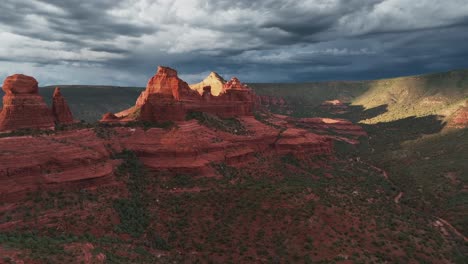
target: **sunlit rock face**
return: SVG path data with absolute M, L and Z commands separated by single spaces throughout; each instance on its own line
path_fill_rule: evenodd
M 225 88 L 224 86 L 226 82 L 220 75 L 215 72 L 211 72 L 210 75 L 205 78 L 202 82 L 195 84 L 190 85 L 190 88 L 197 91 L 199 94 L 203 94 L 204 90 L 203 91 L 204 87 L 211 87 L 211 94 L 215 96 L 218 96 L 225 92 Z

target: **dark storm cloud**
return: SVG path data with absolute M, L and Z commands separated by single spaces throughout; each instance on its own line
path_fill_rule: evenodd
M 446 70 L 468 67 L 467 53 L 468 8 L 463 0 L 438 1 L 434 0 L 407 1 L 403 0 L 266 0 L 262 1 L 240 0 L 160 0 L 156 1 L 136 0 L 89 0 L 73 1 L 51 0 L 3 0 L 0 4 L 0 62 L 0 78 L 13 72 L 27 72 L 40 77 L 47 83 L 60 82 L 71 82 L 131 85 L 143 85 L 159 64 L 175 67 L 189 81 L 196 81 L 214 69 L 228 78 L 235 74 L 245 81 L 305 81 L 339 79 L 368 79 Z

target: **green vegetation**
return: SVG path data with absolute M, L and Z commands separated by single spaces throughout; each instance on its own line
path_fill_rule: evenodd
M 149 225 L 150 217 L 147 206 L 147 201 L 146 188 L 148 184 L 147 173 L 144 168 L 144 167 L 133 152 L 125 150 L 121 153 L 116 155 L 117 158 L 123 158 L 123 163 L 118 167 L 117 171 L 119 175 L 127 176 L 127 186 L 130 198 L 114 200 L 114 207 L 120 217 L 120 224 L 116 227 L 116 231 L 128 233 L 135 237 L 141 236 L 145 231 Z
M 442 73 L 369 81 L 348 82 L 344 81 L 301 84 L 252 84 L 251 86 L 257 94 L 284 98 L 288 104 L 287 108 L 269 107 L 274 112 L 284 113 L 291 111 L 293 116 L 300 117 L 306 117 L 330 114 L 317 108 L 323 101 L 338 99 L 346 103 L 351 103 L 353 107 L 360 109 L 360 114 L 348 119 L 361 121 L 370 124 L 394 121 L 413 116 L 419 117 L 431 115 L 449 116 L 468 100 L 468 70 L 461 70 Z
M 198 121 L 202 125 L 203 125 L 212 129 L 219 130 L 233 134 L 240 135 L 244 135 L 248 133 L 248 132 L 239 120 L 235 118 L 220 118 L 214 115 L 202 112 L 191 112 L 186 115 L 186 120 L 190 120 L 194 119 Z
M 79 129 L 92 129 L 95 133 L 97 137 L 104 139 L 109 139 L 117 133 L 112 128 L 121 127 L 142 127 L 145 131 L 151 128 L 161 128 L 167 130 L 177 127 L 175 123 L 171 121 L 159 122 L 154 122 L 140 121 L 130 122 L 123 124 L 109 124 L 97 122 L 89 123 L 83 121 L 73 124 L 66 125 L 60 124 L 56 124 L 54 130 L 50 129 L 21 129 L 6 133 L 0 133 L 0 138 L 6 137 L 27 136 L 39 137 L 39 136 L 56 134 L 58 132 L 74 130 Z
M 26 136 L 33 136 L 50 135 L 55 133 L 55 131 L 54 130 L 46 129 L 21 129 L 6 133 L 0 133 L 0 138 L 7 137 Z
M 32 232 L 23 232 L 25 233 L 17 232 L 0 233 L 0 244 L 15 248 L 26 248 L 32 251 L 30 257 L 33 259 L 40 260 L 44 261 L 48 259 L 52 256 L 53 257 L 60 255 L 65 255 L 66 253 L 64 248 L 64 244 L 75 242 L 80 239 L 76 236 L 64 235 L 57 237 L 41 236 L 36 233 Z

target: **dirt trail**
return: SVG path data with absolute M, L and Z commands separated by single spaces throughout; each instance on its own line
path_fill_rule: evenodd
M 437 219 L 434 223 L 434 226 L 439 227 L 444 235 L 447 235 L 448 237 L 449 233 L 447 232 L 447 228 L 448 229 L 456 236 L 465 242 L 465 243 L 468 242 L 468 238 L 466 237 L 461 233 L 447 221 L 441 218 L 437 217 L 434 218 Z
M 402 192 L 401 192 L 394 198 L 394 202 L 397 204 L 399 204 L 400 200 L 402 197 L 404 193 Z
M 387 180 L 389 180 L 388 174 L 387 171 L 384 170 L 380 168 L 366 162 L 362 161 L 357 161 L 368 166 L 372 168 L 381 173 L 383 177 Z

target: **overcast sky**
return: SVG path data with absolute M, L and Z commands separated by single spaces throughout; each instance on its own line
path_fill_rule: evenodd
M 41 85 L 60 84 L 91 84 L 144 86 L 159 65 L 167 65 L 177 69 L 181 77 L 188 82 L 198 82 L 212 71 L 216 71 L 226 78 L 237 76 L 244 82 L 295 82 L 348 79 L 371 79 L 468 68 L 468 0 L 231 0 L 0 0 L 0 79 L 15 73 L 22 73 L 36 77 Z

